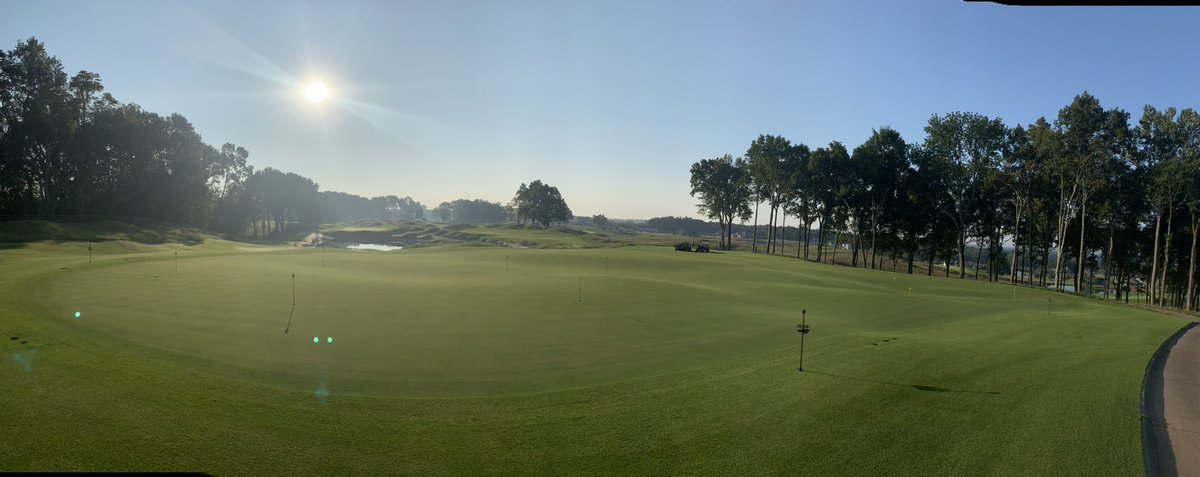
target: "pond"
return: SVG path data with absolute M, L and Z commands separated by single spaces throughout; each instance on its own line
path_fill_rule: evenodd
M 345 247 L 349 249 L 362 250 L 391 251 L 396 250 L 400 250 L 404 247 L 399 246 L 395 246 L 378 244 L 349 244 Z

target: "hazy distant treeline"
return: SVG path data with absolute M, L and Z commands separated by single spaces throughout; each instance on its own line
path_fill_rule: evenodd
M 554 224 L 567 223 L 574 218 L 570 209 L 556 187 L 544 183 L 540 180 L 535 180 L 528 184 L 521 183 L 509 204 L 505 205 L 495 202 L 460 199 L 450 202 L 444 202 L 431 211 L 433 220 L 445 223 L 487 224 L 513 222 L 523 224 L 527 222 L 533 225 L 546 227 Z
M 261 236 L 280 231 L 289 224 L 336 221 L 366 218 L 424 219 L 424 206 L 412 199 L 393 196 L 367 198 L 336 192 L 320 192 L 318 184 L 306 177 L 269 168 L 256 170 L 247 162 L 250 152 L 229 142 L 218 148 L 206 143 L 182 114 L 164 116 L 144 110 L 135 103 L 122 103 L 104 91 L 99 74 L 83 71 L 69 77 L 58 59 L 48 54 L 43 44 L 32 37 L 8 51 L 0 50 L 0 214 L 13 216 L 104 215 L 135 217 L 213 229 L 232 234 Z

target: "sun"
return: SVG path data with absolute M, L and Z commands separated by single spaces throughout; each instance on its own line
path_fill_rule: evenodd
M 304 90 L 305 95 L 308 100 L 313 103 L 319 103 L 327 99 L 329 92 L 328 88 L 321 82 L 317 81 L 309 82 Z

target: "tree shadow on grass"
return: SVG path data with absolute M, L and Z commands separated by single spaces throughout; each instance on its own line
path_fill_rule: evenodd
M 861 378 L 809 370 L 805 370 L 802 372 L 856 381 L 906 387 L 925 392 L 948 393 L 963 393 L 974 394 L 997 395 L 1002 393 L 995 391 L 983 391 L 961 390 L 932 386 L 916 384 L 907 384 Z

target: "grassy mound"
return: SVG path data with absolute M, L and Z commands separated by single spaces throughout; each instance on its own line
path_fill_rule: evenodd
M 179 243 L 191 245 L 199 244 L 211 236 L 197 230 L 182 227 L 164 226 L 143 226 L 114 221 L 89 222 L 85 223 L 66 223 L 37 220 L 0 222 L 0 243 L 23 243 L 41 241 L 127 241 L 148 244 Z
M 629 236 L 620 238 L 601 233 L 592 233 L 568 227 L 541 228 L 517 224 L 493 224 L 487 225 L 453 224 L 444 225 L 425 222 L 385 222 L 373 221 L 325 227 L 320 231 L 339 242 L 368 243 L 409 247 L 436 245 L 440 246 L 455 245 L 492 246 L 519 248 L 599 248 L 655 243 L 656 237 Z

